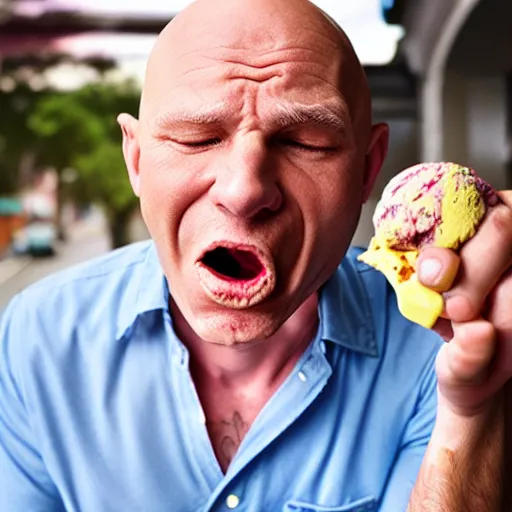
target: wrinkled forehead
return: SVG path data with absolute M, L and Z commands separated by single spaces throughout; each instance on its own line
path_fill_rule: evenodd
M 291 102 L 300 102 L 309 104 L 321 102 L 344 102 L 341 84 L 342 68 L 336 52 L 305 49 L 261 51 L 219 47 L 208 49 L 202 49 L 188 55 L 186 59 L 169 58 L 167 65 L 161 65 L 158 74 L 148 77 L 144 92 L 144 101 L 148 114 L 169 105 L 198 106 L 205 102 L 230 102 L 234 104 L 243 97 L 265 98 L 266 102 L 276 99 Z
M 236 12 L 208 14 L 203 7 L 199 13 L 188 12 L 175 18 L 164 30 L 159 37 L 148 62 L 141 106 L 141 118 L 153 117 L 164 109 L 179 105 L 195 108 L 206 102 L 233 102 L 243 81 L 266 97 L 268 103 L 277 98 L 290 102 L 309 104 L 329 102 L 347 105 L 353 120 L 357 117 L 357 105 L 366 92 L 361 81 L 359 62 L 344 34 L 320 11 L 307 2 L 292 2 L 294 9 L 273 11 L 269 9 L 262 11 L 258 2 L 242 1 L 236 4 L 245 8 Z M 269 0 L 282 7 L 278 0 Z M 222 10 L 223 2 L 215 3 Z

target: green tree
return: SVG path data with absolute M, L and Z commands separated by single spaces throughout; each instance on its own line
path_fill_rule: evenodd
M 119 247 L 129 243 L 128 228 L 129 222 L 138 205 L 138 200 L 132 190 L 128 179 L 119 141 L 106 138 L 89 154 L 82 155 L 75 160 L 74 166 L 78 173 L 78 179 L 74 182 L 72 194 L 79 204 L 93 202 L 101 206 L 107 218 L 112 247 Z
M 36 160 L 43 161 L 41 158 L 37 159 L 37 155 L 35 134 L 29 125 L 31 114 L 36 104 L 44 97 L 53 93 L 54 89 L 48 79 L 47 72 L 62 64 L 69 64 L 95 70 L 98 78 L 104 78 L 109 71 L 116 68 L 115 60 L 101 56 L 95 57 L 77 58 L 72 55 L 53 53 L 3 56 L 0 71 L 0 196 L 14 195 L 22 188 L 29 185 L 33 176 L 39 169 L 35 166 Z
M 90 114 L 84 106 L 77 102 L 74 94 L 55 92 L 44 97 L 36 104 L 29 119 L 29 125 L 35 137 L 33 144 L 37 158 L 37 165 L 41 168 L 53 167 L 58 174 L 57 189 L 57 204 L 56 221 L 59 238 L 65 239 L 64 230 L 62 224 L 62 208 L 65 200 L 64 193 L 64 182 L 62 178 L 64 170 L 73 165 L 74 161 L 82 155 L 92 151 L 96 142 L 100 140 L 104 131 L 100 119 Z
M 97 203 L 103 208 L 107 218 L 113 247 L 118 247 L 128 242 L 127 230 L 128 222 L 138 205 L 138 201 L 131 189 L 122 156 L 120 131 L 115 120 L 119 112 L 127 112 L 135 114 L 138 108 L 140 90 L 132 81 L 121 83 L 112 83 L 106 82 L 92 83 L 78 90 L 65 93 L 56 93 L 41 99 L 36 106 L 30 120 L 30 125 L 38 140 L 38 153 L 41 164 L 50 165 L 62 171 L 72 167 L 76 172 L 76 179 L 67 187 L 66 194 L 78 204 Z
M 27 184 L 30 179 L 31 164 L 35 158 L 33 146 L 34 136 L 28 125 L 28 120 L 31 111 L 36 103 L 46 92 L 40 91 L 34 91 L 25 83 L 14 84 L 13 89 L 8 92 L 0 92 L 0 196 L 7 196 L 16 194 L 20 188 Z

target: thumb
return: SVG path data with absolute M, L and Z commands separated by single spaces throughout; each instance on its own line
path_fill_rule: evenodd
M 445 385 L 479 385 L 487 378 L 488 369 L 496 349 L 496 335 L 494 327 L 490 322 L 480 319 L 471 322 L 459 323 L 453 322 L 453 339 L 442 348 L 444 353 L 440 355 L 438 363 L 438 377 L 442 379 Z

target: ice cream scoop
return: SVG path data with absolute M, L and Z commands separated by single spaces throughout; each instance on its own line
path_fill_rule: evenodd
M 418 280 L 415 268 L 420 249 L 429 245 L 457 250 L 475 234 L 488 209 L 499 201 L 496 193 L 490 185 L 476 175 L 474 170 L 455 163 L 443 162 L 418 164 L 403 171 L 394 177 L 385 188 L 373 216 L 375 232 L 367 251 L 360 255 L 359 259 L 382 272 L 395 289 L 401 313 L 409 319 L 428 328 L 432 327 L 443 310 L 444 302 L 440 294 L 422 285 Z

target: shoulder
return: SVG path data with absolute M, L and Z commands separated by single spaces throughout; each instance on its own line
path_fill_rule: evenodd
M 147 258 L 152 246 L 151 242 L 141 242 L 113 251 L 84 263 L 49 276 L 23 290 L 10 302 L 1 319 L 3 325 L 0 342 L 25 352 L 39 345 L 51 346 L 64 345 L 75 338 L 80 332 L 89 337 L 101 336 L 108 338 L 115 336 L 120 320 L 130 312 L 134 310 Z
M 101 300 L 116 301 L 122 298 L 121 292 L 134 292 L 137 277 L 142 271 L 149 252 L 152 246 L 150 242 L 144 241 L 115 250 L 81 264 L 74 266 L 46 277 L 25 289 L 20 295 L 20 301 L 29 303 L 32 308 L 43 307 L 48 314 L 53 307 L 63 313 L 71 313 L 74 309 L 91 308 Z
M 104 289 L 109 288 L 104 284 L 110 281 L 115 282 L 121 280 L 137 271 L 145 261 L 152 242 L 144 241 L 112 251 L 83 263 L 61 271 L 44 278 L 30 286 L 21 293 L 24 298 L 36 299 L 42 296 L 52 295 L 64 291 L 69 288 L 88 286 L 93 286 L 100 283 Z

